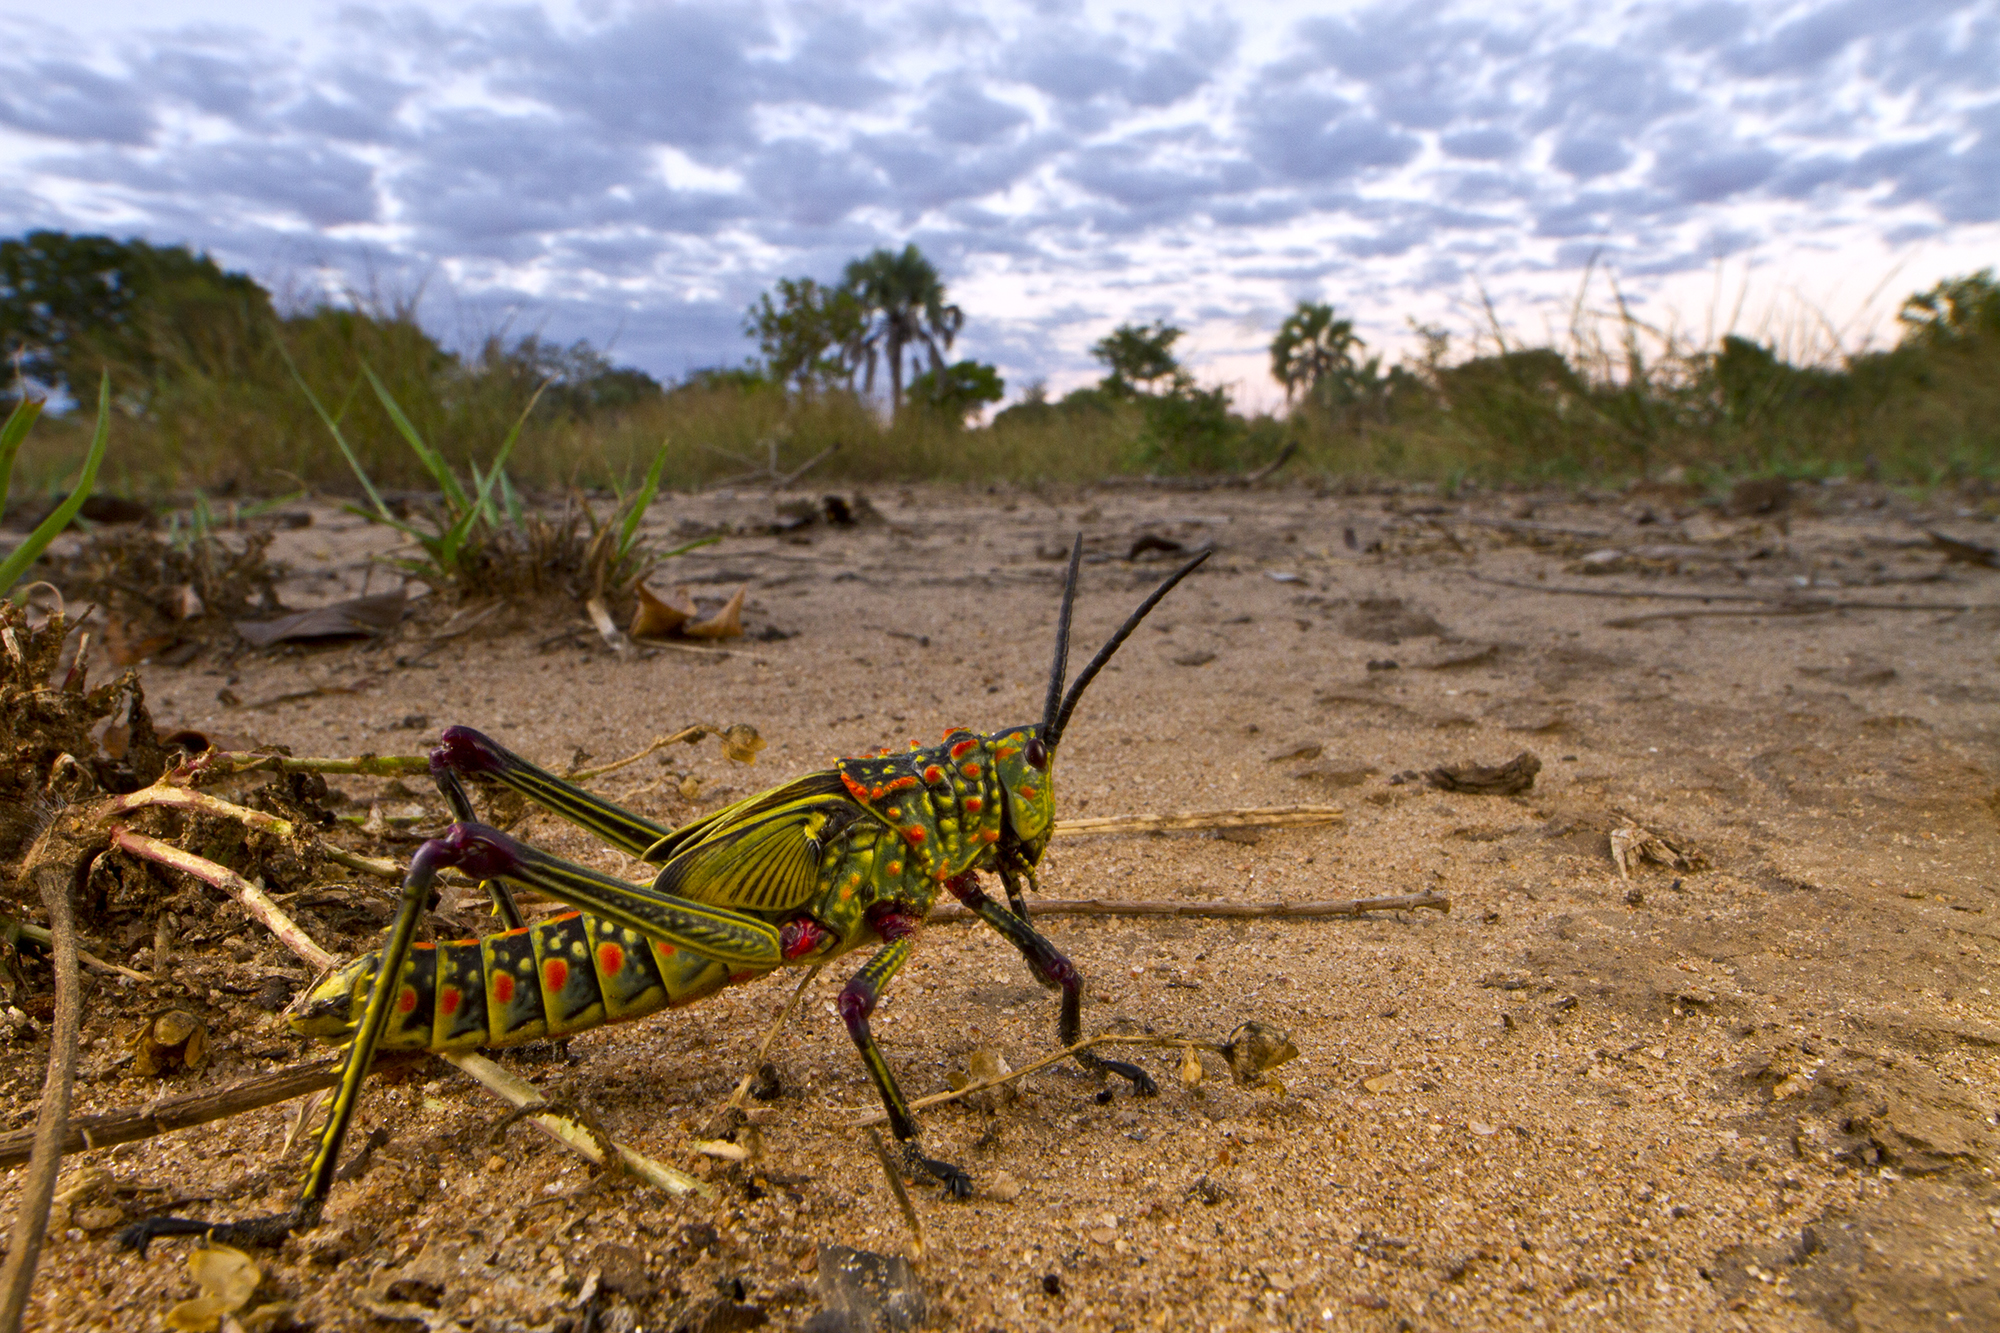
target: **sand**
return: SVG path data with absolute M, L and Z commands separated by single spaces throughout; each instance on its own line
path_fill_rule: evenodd
M 1296 900 L 1442 891 L 1452 910 L 1320 922 L 1048 919 L 1043 929 L 1087 975 L 1085 1027 L 1216 1037 L 1251 1019 L 1288 1031 L 1301 1053 L 1269 1087 L 1236 1087 L 1216 1059 L 1190 1088 L 1169 1054 L 1141 1053 L 1162 1091 L 1144 1100 L 1068 1067 L 1029 1076 L 1017 1100 L 926 1112 L 924 1146 L 974 1176 L 970 1202 L 912 1184 L 926 1251 L 916 1271 L 933 1328 L 1440 1328 L 1967 1329 L 2000 1327 L 2000 1191 L 1994 1184 L 2000 1025 L 1986 954 L 1996 946 L 2000 573 L 1944 558 L 1918 523 L 1989 541 L 1987 515 L 1856 487 L 1807 487 L 1785 511 L 1737 518 L 1681 495 L 1424 497 L 1120 486 L 1075 493 L 874 491 L 881 523 L 732 538 L 675 563 L 701 596 L 749 583 L 748 637 L 719 653 L 607 650 L 572 609 L 504 613 L 442 642 L 443 607 L 381 644 L 246 654 L 143 669 L 159 721 L 308 754 L 420 753 L 443 724 L 470 723 L 550 766 L 612 759 L 687 723 L 750 723 L 769 741 L 753 768 L 680 745 L 603 780 L 604 792 L 670 824 L 853 752 L 1038 716 L 1068 534 L 1087 534 L 1076 641 L 1088 653 L 1175 560 L 1137 537 L 1217 552 L 1142 628 L 1086 697 L 1056 760 L 1063 815 L 1320 803 L 1345 811 L 1333 827 L 1062 839 L 1043 863 L 1049 898 Z M 674 1198 L 595 1171 L 520 1124 L 492 1136 L 503 1108 L 441 1062 L 365 1091 L 358 1132 L 387 1131 L 361 1178 L 336 1185 L 323 1226 L 261 1256 L 264 1304 L 311 1328 L 800 1328 L 820 1314 L 819 1246 L 902 1253 L 911 1236 L 854 1121 L 877 1104 L 832 1007 L 844 968 L 819 977 L 773 1055 L 782 1091 L 753 1112 L 765 1155 L 746 1169 L 700 1159 L 688 1142 L 732 1088 L 792 986 L 780 976 L 691 1008 L 501 1057 L 557 1100 L 588 1109 L 613 1136 L 713 1180 L 717 1202 Z M 146 973 L 159 913 L 169 913 L 175 962 L 162 983 L 92 977 L 77 1110 L 103 1111 L 270 1071 L 307 1053 L 258 1002 L 302 985 L 306 970 L 212 890 L 182 882 L 99 922 L 87 946 Z M 50 1237 L 30 1326 L 151 1328 L 194 1287 L 176 1241 L 141 1259 L 114 1249 L 112 1225 L 181 1200 L 217 1219 L 286 1207 L 305 1147 L 285 1147 L 294 1104 L 74 1159 L 109 1174 Z M 999 938 L 971 924 L 935 924 L 876 1016 L 876 1031 L 911 1096 L 937 1092 L 979 1047 L 1020 1065 L 1052 1048 L 1056 1006 Z M 321 507 L 311 527 L 280 535 L 292 607 L 357 592 L 383 531 Z M 217 1054 L 209 1069 L 157 1079 L 132 1073 L 126 1040 L 146 1015 L 173 1004 L 202 1018 Z M 300 923 L 336 953 L 371 947 L 390 901 L 372 884 L 293 898 Z M 47 1049 L 46 1021 L 0 1042 L 0 1131 L 30 1124 Z M 1513 797 L 1442 792 L 1421 776 L 1442 763 L 1498 763 L 1527 751 L 1542 764 L 1532 789 Z M 772 499 L 752 492 L 662 501 L 652 528 L 767 522 Z M 335 779 L 361 810 L 441 824 L 442 805 L 420 787 Z M 1611 833 L 1635 826 L 1699 854 L 1699 869 L 1613 866 Z M 637 875 L 627 859 L 540 815 L 525 836 L 602 869 Z M 1793 614 L 1701 593 L 1868 604 Z M 0 1216 L 12 1218 L 20 1171 L 0 1175 Z

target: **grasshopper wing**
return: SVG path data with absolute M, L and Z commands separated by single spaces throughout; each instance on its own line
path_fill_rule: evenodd
M 676 831 L 672 838 L 650 850 L 646 859 L 661 863 L 654 890 L 708 904 L 755 912 L 785 912 L 806 904 L 818 892 L 822 855 L 833 838 L 860 814 L 834 774 L 815 774 L 736 804 Z

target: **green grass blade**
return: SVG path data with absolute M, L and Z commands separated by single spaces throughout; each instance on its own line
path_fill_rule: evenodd
M 294 380 L 334 439 L 343 456 L 361 483 L 375 511 L 372 517 L 407 531 L 407 526 L 396 520 L 345 438 L 333 416 L 328 413 L 323 405 L 307 384 L 288 351 L 280 340 L 278 348 Z M 363 512 L 362 517 L 371 517 Z
M 72 521 L 91 492 L 107 446 L 110 422 L 109 373 L 101 378 L 96 431 L 76 486 L 66 500 L 37 527 L 0 565 L 0 590 L 11 590 L 42 552 Z
M 505 472 L 501 470 L 499 477 L 502 501 L 507 512 L 509 523 L 517 529 L 525 526 L 525 517 L 520 495 Z
M 489 510 L 491 491 L 496 480 L 502 477 L 507 463 L 530 416 L 551 381 L 545 380 L 537 388 L 505 438 L 502 446 L 491 466 L 479 484 L 477 506 L 483 513 Z M 475 477 L 479 476 L 475 467 Z
M 638 493 L 633 497 L 625 517 L 619 540 L 617 554 L 621 564 L 631 551 L 644 516 L 658 490 L 667 455 L 666 444 L 664 440 L 649 469 L 644 482 Z
M 10 491 L 13 469 L 20 447 L 45 406 L 44 401 L 28 399 L 24 393 L 0 431 L 0 510 L 3 510 Z
M 424 440 L 373 370 L 364 363 L 363 371 L 395 427 L 417 455 L 438 485 L 451 512 L 456 515 L 468 508 L 468 500 L 458 480 L 442 456 Z

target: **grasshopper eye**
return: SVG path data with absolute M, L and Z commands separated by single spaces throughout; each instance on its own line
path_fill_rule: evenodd
M 1026 763 L 1038 770 L 1045 770 L 1049 760 L 1047 748 L 1039 738 L 1030 738 L 1023 748 L 1023 757 Z

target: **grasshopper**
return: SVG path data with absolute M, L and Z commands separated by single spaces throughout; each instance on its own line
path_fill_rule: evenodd
M 839 994 L 838 1010 L 882 1101 L 910 1175 L 931 1178 L 955 1199 L 970 1197 L 973 1182 L 958 1166 L 922 1153 L 918 1127 L 868 1025 L 879 998 L 914 950 L 920 924 L 941 895 L 950 894 L 1016 947 L 1043 986 L 1060 989 L 1059 1039 L 1068 1047 L 1081 1038 L 1082 975 L 1030 922 L 1020 882 L 1031 884 L 1054 827 L 1053 759 L 1082 692 L 1157 603 L 1207 557 L 1198 555 L 1158 585 L 1065 689 L 1070 625 L 1081 556 L 1080 535 L 1070 554 L 1042 720 L 986 735 L 953 728 L 937 746 L 850 758 L 671 830 L 577 788 L 467 727 L 447 727 L 431 757 L 431 770 L 456 820 L 413 854 L 385 945 L 328 974 L 287 1020 L 302 1035 L 348 1045 L 341 1078 L 293 1210 L 229 1224 L 156 1216 L 127 1228 L 120 1243 L 141 1250 L 156 1236 L 195 1234 L 234 1244 L 272 1245 L 318 1221 L 368 1067 L 378 1050 L 460 1051 L 559 1036 L 684 1005 L 786 966 L 818 964 L 866 946 L 875 949 Z M 464 782 L 469 777 L 500 784 L 660 869 L 649 887 L 629 883 L 553 857 L 476 821 Z M 418 944 L 414 933 L 441 871 L 451 867 L 483 882 L 509 929 L 482 939 Z M 1140 1096 L 1158 1091 L 1145 1070 L 1086 1051 L 1076 1057 L 1092 1073 L 1121 1075 Z M 545 894 L 579 910 L 524 924 L 509 886 Z M 1010 905 L 996 903 L 976 883 L 981 870 L 998 875 Z

